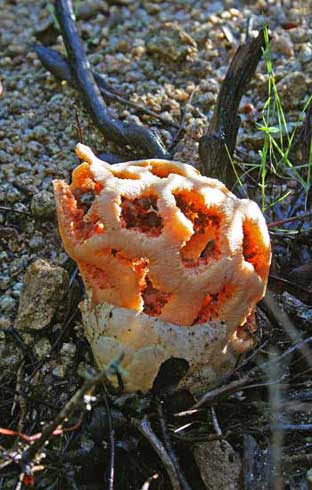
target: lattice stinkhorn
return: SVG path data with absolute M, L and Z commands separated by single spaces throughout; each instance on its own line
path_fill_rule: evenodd
M 232 368 L 239 353 L 246 351 L 253 345 L 252 335 L 254 307 L 265 293 L 271 256 L 269 235 L 264 218 L 256 203 L 247 199 L 239 199 L 217 180 L 204 177 L 192 166 L 172 161 L 152 159 L 110 165 L 98 159 L 88 147 L 78 143 L 77 155 L 84 162 L 73 171 L 71 186 L 57 179 L 54 184 L 60 233 L 67 252 L 77 263 L 88 294 L 81 306 L 86 335 L 91 345 L 97 364 L 103 368 L 120 354 L 124 353 L 122 364 L 125 372 L 124 383 L 126 391 L 146 391 L 151 389 L 161 365 L 170 358 L 181 358 L 187 361 L 189 369 L 180 384 L 194 391 L 217 380 Z

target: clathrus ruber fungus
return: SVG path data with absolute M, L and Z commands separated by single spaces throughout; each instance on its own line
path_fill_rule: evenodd
M 271 256 L 269 235 L 263 215 L 255 203 L 247 199 L 239 199 L 217 180 L 204 177 L 192 166 L 172 161 L 152 159 L 110 165 L 98 159 L 87 146 L 79 144 L 76 153 L 83 162 L 74 170 L 71 186 L 62 181 L 54 181 L 59 227 L 66 252 L 76 261 L 85 284 L 87 295 L 81 306 L 86 334 L 99 367 L 104 367 L 123 351 L 124 355 L 122 364 L 126 374 L 123 381 L 127 391 L 146 391 L 152 388 L 160 366 L 170 358 L 182 358 L 188 362 L 189 370 L 180 383 L 194 391 L 217 380 L 233 367 L 237 354 L 248 350 L 253 344 L 251 331 L 255 306 L 265 293 Z

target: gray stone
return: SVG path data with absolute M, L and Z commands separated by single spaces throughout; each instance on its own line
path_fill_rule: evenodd
M 146 43 L 147 51 L 153 54 L 157 54 L 161 58 L 177 62 L 178 61 L 184 61 L 188 59 L 194 59 L 197 55 L 198 50 L 195 40 L 185 31 L 178 25 L 174 23 L 168 22 L 151 30 L 148 35 Z
M 76 348 L 75 344 L 68 342 L 67 342 L 63 344 L 63 345 L 60 352 L 62 360 L 65 365 L 67 365 L 71 363 L 74 357 L 76 352 Z
M 42 190 L 34 195 L 31 202 L 31 211 L 34 216 L 40 218 L 47 218 L 53 215 L 55 211 L 55 204 L 54 199 L 52 193 L 46 190 Z
M 16 282 L 12 288 L 12 296 L 17 299 L 19 299 L 21 292 L 23 284 L 21 282 Z
M 308 93 L 308 86 L 305 75 L 301 72 L 295 71 L 296 72 L 290 73 L 280 80 L 277 85 L 277 89 L 281 97 L 282 102 L 287 109 L 292 107 L 296 107 Z
M 205 442 L 198 444 L 196 444 L 194 448 L 194 457 L 200 471 L 202 479 L 207 489 L 208 490 L 238 490 L 241 488 L 239 480 L 241 468 L 241 461 L 239 456 L 226 441 L 220 441 L 215 441 Z
M 21 196 L 19 191 L 14 187 L 12 185 L 7 191 L 6 198 L 9 203 L 14 203 L 18 201 L 19 201 L 20 197 Z
M 38 358 L 41 359 L 45 358 L 50 352 L 51 350 L 51 344 L 49 340 L 47 338 L 43 337 L 37 342 L 36 342 L 34 346 L 34 350 Z
M 23 356 L 22 350 L 16 348 L 16 343 L 8 341 L 3 337 L 1 337 L 0 346 L 0 369 L 5 369 L 9 368 L 11 370 L 15 370 L 20 363 Z
M 4 291 L 9 288 L 10 282 L 10 277 L 6 274 L 1 274 L 0 277 L 0 291 Z
M 44 240 L 41 234 L 35 234 L 31 239 L 29 243 L 29 245 L 30 249 L 34 250 L 38 250 L 42 248 L 44 245 Z
M 285 32 L 284 33 L 280 33 L 275 35 L 273 38 L 271 42 L 271 47 L 272 53 L 279 53 L 286 56 L 286 57 L 290 57 L 294 56 L 294 50 L 292 41 L 290 37 L 289 33 Z
M 62 379 L 65 377 L 66 373 L 66 367 L 62 365 L 56 366 L 58 367 L 53 368 L 52 372 L 53 376 L 57 378 Z
M 8 256 L 7 252 L 3 250 L 3 251 L 0 252 L 0 263 L 5 262 L 7 261 L 8 257 Z
M 0 300 L 0 312 L 4 313 L 8 313 L 14 310 L 16 302 L 15 303 L 15 299 L 8 295 L 4 295 Z
M 43 126 L 39 125 L 35 127 L 34 127 L 32 131 L 32 137 L 36 139 L 39 142 L 46 142 L 49 133 L 48 129 Z
M 6 316 L 0 316 L 0 328 L 5 329 L 10 327 L 10 319 Z M 5 341 L 5 335 L 4 331 L 0 330 L 0 341 L 1 343 L 4 339 Z
M 68 286 L 68 273 L 61 267 L 53 265 L 46 261 L 39 259 L 32 264 L 27 268 L 20 300 L 16 325 L 17 328 L 23 330 L 39 330 L 49 325 L 58 307 L 62 301 L 66 293 Z
M 298 55 L 299 60 L 303 63 L 307 63 L 312 61 L 312 45 L 311 43 L 301 44 L 300 49 Z

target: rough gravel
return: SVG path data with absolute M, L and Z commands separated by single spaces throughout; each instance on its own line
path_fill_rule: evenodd
M 281 97 L 290 126 L 298 121 L 312 86 L 312 46 L 311 7 L 308 1 L 246 1 L 232 0 L 124 1 L 91 1 L 74 3 L 79 27 L 92 66 L 126 97 L 151 109 L 179 125 L 183 119 L 184 131 L 175 148 L 174 159 L 198 165 L 198 143 L 211 117 L 220 85 L 235 50 L 246 38 L 247 31 L 254 36 L 266 21 L 272 32 L 272 60 Z M 62 247 L 57 229 L 51 183 L 55 177 L 70 180 L 70 173 L 78 162 L 74 152 L 78 137 L 76 122 L 76 109 L 83 129 L 84 140 L 96 153 L 109 152 L 120 153 L 120 149 L 110 144 L 95 127 L 85 110 L 77 92 L 66 83 L 59 83 L 41 65 L 32 49 L 32 43 L 43 43 L 65 54 L 50 1 L 0 0 L 0 214 L 0 367 L 13 370 L 20 368 L 21 353 L 3 332 L 14 326 L 26 270 L 36 259 L 45 259 L 56 267 L 63 267 L 72 275 L 73 267 Z M 42 332 L 32 332 L 29 324 L 23 341 L 33 348 L 37 359 L 46 361 L 37 373 L 37 389 L 43 393 L 51 410 L 45 413 L 46 419 L 57 411 L 81 382 L 80 375 L 92 360 L 81 333 L 79 325 L 74 323 L 64 339 L 59 337 L 71 311 L 71 302 L 66 300 L 48 327 Z M 243 98 L 240 111 L 242 120 L 235 157 L 240 164 L 258 162 L 264 135 L 257 128 L 267 96 L 268 77 L 265 64 L 261 62 L 248 91 Z M 164 127 L 158 120 L 116 103 L 109 103 L 110 113 L 115 117 L 157 129 L 166 145 L 170 146 L 176 131 L 174 127 Z M 51 357 L 51 345 L 58 340 L 58 356 Z M 73 305 L 80 294 L 76 284 Z M 307 249 L 301 257 L 310 258 Z M 8 421 L 12 413 L 5 412 Z M 61 394 L 56 387 L 62 385 Z

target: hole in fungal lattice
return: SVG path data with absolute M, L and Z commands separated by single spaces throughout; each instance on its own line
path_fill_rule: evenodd
M 92 190 L 84 192 L 80 192 L 79 190 L 74 190 L 73 193 L 76 203 L 77 207 L 75 213 L 72 213 L 71 218 L 71 225 L 74 232 L 77 240 L 83 241 L 88 239 L 95 234 L 102 234 L 104 231 L 104 226 L 101 219 L 92 207 L 94 202 L 96 193 Z
M 139 180 L 140 178 L 140 176 L 135 174 L 131 172 L 126 170 L 121 170 L 123 171 L 116 171 L 114 172 L 114 176 L 120 179 L 126 179 L 135 180 Z
M 72 225 L 78 240 L 85 240 L 89 238 L 94 234 L 103 233 L 104 227 L 99 217 L 92 207 L 97 196 L 104 188 L 103 184 L 95 181 L 89 166 L 87 163 L 83 163 L 73 171 L 72 182 L 70 188 L 76 202 L 77 210 L 73 219 L 72 217 Z
M 204 323 L 208 321 L 219 320 L 223 320 L 220 317 L 220 310 L 225 303 L 233 296 L 235 290 L 234 286 L 230 284 L 226 284 L 220 292 L 213 294 L 207 294 L 204 299 L 197 318 L 193 324 Z
M 121 220 L 122 226 L 128 229 L 134 229 L 136 230 L 154 237 L 160 235 L 162 230 L 162 218 L 158 215 L 157 196 L 152 194 L 131 200 L 124 197 L 121 198 Z
M 81 262 L 79 265 L 80 271 L 87 288 L 92 290 L 93 297 L 92 298 L 95 304 L 105 302 L 111 302 L 117 306 L 121 306 L 133 308 L 133 300 L 134 296 L 138 307 L 141 303 L 141 292 L 147 288 L 147 284 L 145 279 L 148 269 L 148 259 L 136 257 L 132 258 L 128 257 L 120 250 L 112 248 L 105 248 L 93 255 L 93 259 L 98 265 Z M 128 288 L 129 282 L 129 277 L 134 288 L 132 291 L 132 299 L 127 298 L 115 292 L 120 289 Z M 130 303 L 125 303 L 129 299 Z
M 261 278 L 266 277 L 269 260 L 270 251 L 263 241 L 263 237 L 260 229 L 257 224 L 252 222 L 246 219 L 243 224 L 243 254 L 245 261 L 246 261 L 252 264 L 255 270 Z
M 144 302 L 143 312 L 151 316 L 159 316 L 161 313 L 163 308 L 170 298 L 172 294 L 168 293 L 162 292 L 154 287 L 150 279 L 149 279 L 147 275 L 145 279 L 146 283 L 145 289 L 142 292 L 142 298 Z
M 154 162 L 150 164 L 152 165 L 151 172 L 152 174 L 161 178 L 166 178 L 171 174 L 181 175 L 181 176 L 185 175 L 183 171 L 176 166 L 168 162 L 162 162 L 160 163 Z
M 83 210 L 85 215 L 88 212 L 92 205 L 94 201 L 95 196 L 95 192 L 91 190 L 89 191 L 84 193 L 80 195 L 77 201 L 79 208 Z
M 184 266 L 189 268 L 208 264 L 211 260 L 219 257 L 220 253 L 220 248 L 219 244 L 220 240 L 219 232 L 220 234 L 221 217 L 220 212 L 214 207 L 207 208 L 202 197 L 197 193 L 190 191 L 179 191 L 174 194 L 177 206 L 180 210 L 193 224 L 194 233 L 192 236 L 180 251 L 181 258 Z

